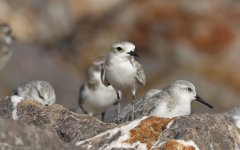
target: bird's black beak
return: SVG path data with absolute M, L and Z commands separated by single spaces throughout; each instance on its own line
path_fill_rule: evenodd
M 209 107 L 209 108 L 213 108 L 213 106 L 209 104 L 203 99 L 199 96 L 197 95 L 196 94 L 195 100 Z
M 137 52 L 131 51 L 127 53 L 132 56 L 136 57 L 140 56 L 136 53 Z

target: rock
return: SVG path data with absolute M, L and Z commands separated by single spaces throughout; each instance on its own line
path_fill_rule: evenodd
M 173 119 L 168 119 L 160 118 L 152 116 L 142 121 L 141 122 L 140 124 L 131 130 L 130 131 L 130 138 L 125 142 L 132 144 L 139 142 L 142 143 L 146 143 L 146 145 L 148 149 L 151 148 L 151 147 L 159 137 L 159 136 L 164 129 L 165 131 L 167 124 Z
M 7 117 L 5 118 L 10 118 L 12 117 L 12 113 L 14 108 L 13 109 L 13 105 L 10 100 L 10 96 L 9 98 L 8 96 L 3 98 L 0 100 L 0 116 Z
M 167 125 L 171 120 L 172 119 L 168 119 L 160 118 L 152 116 L 147 118 L 136 120 L 126 125 L 122 125 L 121 127 L 118 127 L 100 134 L 90 139 L 76 143 L 78 145 L 82 148 L 86 148 L 91 147 L 91 149 L 95 149 L 100 148 L 104 149 L 121 148 L 132 148 L 147 149 L 151 148 L 153 144 L 157 141 L 159 136 L 164 129 L 165 129 Z
M 17 122 L 2 118 L 0 118 L 0 145 L 0 149 L 5 150 L 35 150 L 51 149 L 52 150 L 63 150 L 68 149 L 75 150 L 79 150 L 80 149 L 75 146 L 67 143 L 65 143 L 58 138 L 57 135 L 45 130 L 40 129 L 32 125 L 28 125 L 22 122 L 18 121 Z
M 210 150 L 214 149 L 223 150 L 234 150 L 239 149 L 240 143 L 240 138 L 237 127 L 232 124 L 226 117 L 220 114 L 194 114 L 194 115 L 178 117 L 173 119 L 162 118 L 151 116 L 153 117 L 143 118 L 129 123 L 102 133 L 92 138 L 82 141 L 75 143 L 79 146 L 84 149 L 88 148 L 89 149 L 125 149 L 149 149 L 172 150 Z
M 165 130 L 161 135 L 160 139 L 156 142 L 154 146 L 157 147 L 161 145 L 161 143 L 172 139 L 178 139 L 186 141 L 194 141 L 199 148 L 201 150 L 210 150 L 214 149 L 223 150 L 235 150 L 240 148 L 240 135 L 239 135 L 237 127 L 228 120 L 224 115 L 218 114 L 209 114 L 205 113 L 207 114 L 196 114 L 188 116 L 185 116 L 177 118 L 172 122 L 170 127 Z
M 57 134 L 63 141 L 71 143 L 75 143 L 75 141 L 80 141 L 94 136 L 109 129 L 116 127 L 116 125 L 111 123 L 104 123 L 100 121 L 93 117 L 84 114 L 80 114 L 74 113 L 70 111 L 64 107 L 60 105 L 56 104 L 46 107 L 39 103 L 31 100 L 23 100 L 17 104 L 16 109 L 17 119 L 29 124 L 33 124 L 40 128 L 45 129 Z M 12 113 L 14 109 L 12 102 L 10 97 L 5 97 L 0 100 L 0 115 L 8 118 L 12 118 Z
M 191 142 L 187 142 L 180 140 L 169 140 L 165 142 L 160 146 L 160 150 L 199 150 L 197 146 L 196 146 L 194 142 L 190 141 Z

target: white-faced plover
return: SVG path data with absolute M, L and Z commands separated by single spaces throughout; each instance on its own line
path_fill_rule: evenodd
M 104 64 L 103 65 L 101 73 L 101 77 L 103 84 L 107 86 L 112 85 L 116 91 L 118 99 L 118 115 L 119 117 L 121 107 L 120 106 L 120 102 L 119 91 L 126 90 L 130 90 L 131 92 L 133 101 L 134 101 L 137 88 L 141 86 L 145 85 L 145 74 L 143 68 L 141 64 L 134 59 L 137 55 L 135 52 L 135 46 L 133 43 L 126 41 L 121 41 L 123 42 L 118 42 L 112 45 L 108 56 Z M 132 109 L 132 119 L 134 119 L 134 106 Z

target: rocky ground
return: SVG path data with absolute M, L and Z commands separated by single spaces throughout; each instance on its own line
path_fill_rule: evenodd
M 62 150 L 70 149 L 73 150 L 78 150 L 79 148 L 71 144 L 66 143 L 62 141 L 53 133 L 46 130 L 41 129 L 33 125 L 31 125 L 24 123 L 20 121 L 15 121 L 7 119 L 1 117 L 0 120 L 0 130 L 1 134 L 0 139 L 0 148 L 3 150 L 41 150 L 45 149 Z
M 87 149 L 91 150 L 100 149 L 148 149 L 171 150 L 211 150 L 215 149 L 222 150 L 235 150 L 240 148 L 240 140 L 239 129 L 225 116 L 221 114 L 208 114 L 210 113 L 196 114 L 169 119 L 167 118 L 161 118 L 152 116 L 146 117 L 123 124 L 117 125 L 113 123 L 104 123 L 90 116 L 82 114 L 78 114 L 70 111 L 66 108 L 60 105 L 56 104 L 46 107 L 37 102 L 30 100 L 25 100 L 14 95 L 13 97 L 5 97 L 0 100 L 0 128 L 1 132 L 0 137 L 0 145 L 1 149 L 7 149 L 11 150 L 18 149 L 63 149 Z

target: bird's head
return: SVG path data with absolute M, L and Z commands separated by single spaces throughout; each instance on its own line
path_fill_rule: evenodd
M 213 108 L 212 106 L 199 96 L 197 95 L 195 87 L 192 83 L 187 81 L 182 80 L 179 80 L 172 82 L 169 88 L 169 92 L 173 95 L 179 99 L 179 101 L 186 103 L 190 103 L 193 100 L 195 100 L 211 108 Z
M 49 83 L 46 81 L 36 81 L 32 86 L 33 89 L 30 92 L 30 97 L 46 106 L 48 106 L 54 104 L 56 100 L 56 97 L 55 92 L 53 88 L 50 83 Z
M 135 53 L 135 45 L 133 43 L 126 41 L 120 41 L 122 42 L 118 42 L 112 45 L 112 47 L 110 53 L 112 53 L 112 54 L 124 57 L 136 57 L 139 55 Z

